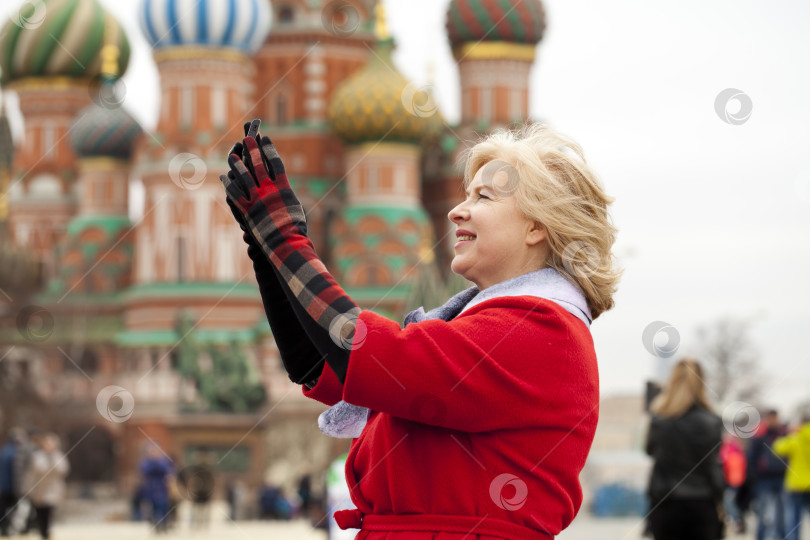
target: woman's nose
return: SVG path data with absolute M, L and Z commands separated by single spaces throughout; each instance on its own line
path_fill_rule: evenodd
M 465 202 L 462 202 L 452 209 L 448 214 L 448 218 L 451 222 L 455 222 L 462 221 L 468 219 L 469 213 L 465 206 Z

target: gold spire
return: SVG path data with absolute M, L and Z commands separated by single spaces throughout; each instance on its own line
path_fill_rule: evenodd
M 384 41 L 390 39 L 390 35 L 387 27 L 384 4 L 382 0 L 380 0 L 375 9 L 375 34 L 379 42 L 380 41 Z
M 121 52 L 117 44 L 120 40 L 120 27 L 108 12 L 105 14 L 106 22 L 103 34 L 103 40 L 104 44 L 100 52 L 101 61 L 100 72 L 102 78 L 108 80 L 116 79 L 121 75 L 119 72 L 119 59 Z
M 104 78 L 113 79 L 119 75 L 118 70 L 118 60 L 120 53 L 119 49 L 116 45 L 108 44 L 103 46 L 100 55 L 102 60 L 101 65 L 101 73 Z

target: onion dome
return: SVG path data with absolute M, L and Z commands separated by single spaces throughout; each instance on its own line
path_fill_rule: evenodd
M 418 143 L 434 135 L 437 130 L 436 122 L 442 123 L 438 107 L 429 91 L 411 84 L 394 66 L 391 54 L 394 48 L 394 41 L 388 33 L 383 5 L 378 3 L 376 9 L 375 33 L 377 37 L 377 48 L 368 63 L 361 70 L 335 89 L 328 111 L 329 120 L 335 133 L 349 143 L 356 143 L 385 140 Z
M 469 42 L 501 42 L 536 45 L 542 38 L 545 27 L 545 13 L 540 0 L 451 0 L 447 11 L 446 28 L 450 42 L 453 47 Z
M 195 45 L 199 46 L 236 48 L 248 53 L 253 53 L 261 47 L 269 31 L 271 18 L 271 12 L 268 0 L 144 0 L 140 10 L 141 27 L 152 46 L 156 49 L 167 47 Z
M 81 157 L 98 157 L 103 156 L 121 159 L 129 159 L 132 154 L 135 139 L 142 133 L 142 128 L 138 123 L 123 107 L 107 108 L 98 105 L 92 104 L 79 113 L 70 130 L 70 143 L 76 153 Z
M 364 68 L 336 88 L 329 106 L 328 117 L 334 131 L 344 140 L 351 143 L 381 140 L 411 142 L 419 142 L 425 136 L 429 126 L 425 116 L 420 115 L 419 111 L 403 101 L 403 93 L 414 88 L 406 78 L 393 68 L 391 58 L 392 42 L 378 42 L 376 53 Z
M 102 50 L 115 50 L 116 73 L 123 74 L 127 67 L 130 55 L 130 46 L 123 29 L 116 19 L 103 8 L 97 0 L 44 0 L 24 3 L 0 31 L 0 69 L 3 83 L 28 77 L 48 77 L 97 78 L 103 76 Z
M 419 143 L 436 128 L 429 120 L 439 112 L 430 94 L 412 84 L 394 67 L 391 55 L 394 47 L 393 39 L 388 35 L 382 5 L 378 3 L 376 26 L 377 46 L 368 63 L 359 71 L 336 88 L 329 105 L 328 118 L 335 133 L 349 143 L 357 143 L 383 140 Z

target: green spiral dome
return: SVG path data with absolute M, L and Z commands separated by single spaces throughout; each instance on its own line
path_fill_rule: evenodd
M 109 157 L 121 159 L 129 159 L 132 154 L 134 141 L 142 132 L 142 128 L 134 118 L 122 107 L 107 108 L 94 104 L 80 112 L 70 131 L 70 143 L 76 153 L 82 157 Z
M 28 2 L 12 15 L 0 31 L 0 84 L 30 77 L 49 77 L 94 78 L 106 76 L 121 76 L 126 71 L 130 55 L 130 45 L 125 33 L 118 21 L 95 0 L 44 0 L 36 2 Z

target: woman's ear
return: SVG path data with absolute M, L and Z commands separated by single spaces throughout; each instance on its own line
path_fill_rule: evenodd
M 546 240 L 548 235 L 546 227 L 539 222 L 535 221 L 527 232 L 526 239 L 526 243 L 531 246 L 536 245 L 545 240 Z

